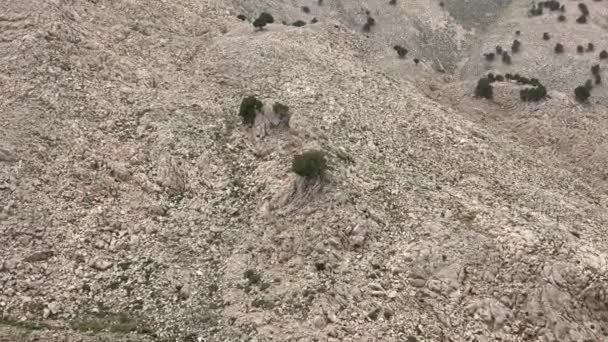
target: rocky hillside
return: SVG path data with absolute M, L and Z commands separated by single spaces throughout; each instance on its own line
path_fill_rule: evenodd
M 451 72 L 437 74 L 430 65 L 433 56 L 415 47 L 424 63 L 397 58 L 380 10 L 408 12 L 404 1 L 356 9 L 355 2 L 324 0 L 322 6 L 285 1 L 112 1 L 27 0 L 0 3 L 0 187 L 0 341 L 420 341 L 600 341 L 608 336 L 608 237 L 608 197 L 597 189 L 586 172 L 572 170 L 511 136 L 459 107 L 457 98 L 498 111 L 499 104 L 470 98 L 473 80 L 462 80 L 462 95 L 450 84 L 434 91 L 425 84 L 450 80 Z M 325 152 L 329 167 L 324 178 L 304 179 L 290 170 L 294 156 L 312 148 Z M 242 99 L 252 94 L 265 104 L 251 128 L 242 124 L 238 111 Z M 451 3 L 424 13 L 438 23 L 451 22 L 470 33 L 479 30 L 452 13 Z M 271 108 L 276 101 L 289 106 L 289 125 L 276 123 Z M 264 9 L 272 13 L 276 22 L 256 31 L 250 21 Z M 359 29 L 367 9 L 377 22 L 368 34 Z M 280 24 L 316 15 L 318 22 L 300 27 Z M 462 47 L 473 46 L 475 40 L 466 40 Z M 419 0 L 411 6 L 431 6 Z

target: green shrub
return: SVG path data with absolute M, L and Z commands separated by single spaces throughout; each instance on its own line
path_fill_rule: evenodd
M 248 96 L 242 100 L 240 105 L 239 114 L 242 118 L 243 124 L 250 126 L 254 124 L 257 113 L 263 108 L 263 103 L 254 96 Z
M 591 67 L 591 73 L 594 75 L 598 75 L 600 72 L 600 65 L 598 64 L 596 64 Z
M 587 47 L 587 51 L 590 52 L 594 51 L 594 44 L 592 43 L 588 43 Z
M 509 52 L 503 51 L 502 58 L 502 63 L 510 65 L 511 63 L 511 56 L 507 53 Z
M 310 13 L 310 8 L 307 6 L 302 6 L 301 8 L 303 12 L 307 14 Z
M 493 61 L 495 57 L 495 53 L 491 52 L 492 53 L 488 53 L 484 54 L 484 56 L 486 60 L 491 62 L 492 61 Z
M 584 85 L 586 89 L 587 88 L 590 92 L 593 88 L 593 83 L 591 79 L 588 79 L 585 83 Z
M 565 22 L 566 20 L 566 19 L 565 15 L 559 15 L 558 17 L 558 21 L 561 22 Z
M 542 37 L 544 41 L 545 40 L 549 40 L 550 38 L 550 36 L 548 32 L 544 32 Z
M 587 16 L 589 15 L 589 11 L 587 5 L 583 3 L 579 3 L 578 6 L 578 7 L 581 12 L 583 16 Z
M 608 59 L 608 52 L 606 50 L 602 50 L 599 55 L 599 58 L 602 59 Z
M 595 79 L 595 84 L 597 85 L 601 84 L 601 75 L 597 74 L 598 75 L 594 75 Z
M 559 54 L 564 52 L 564 48 L 563 44 L 559 43 L 558 42 L 555 46 L 554 51 Z
M 576 99 L 580 102 L 586 102 L 587 100 L 590 96 L 590 91 L 584 86 L 577 86 L 574 91 Z
M 242 14 L 238 14 L 240 15 L 237 15 L 237 18 L 240 20 L 244 21 L 248 18 L 244 15 Z
M 390 0 L 389 3 L 391 5 L 396 5 L 396 0 Z
M 266 12 L 262 12 L 257 19 L 253 22 L 253 26 L 261 30 L 263 29 L 265 25 L 272 23 L 274 23 L 274 19 L 271 14 L 270 14 Z
M 293 23 L 290 25 L 297 27 L 301 27 L 306 25 L 306 22 L 305 22 L 301 20 L 298 20 Z
M 480 78 L 475 89 L 475 96 L 478 97 L 482 97 L 488 99 L 492 99 L 493 97 L 493 88 L 491 84 L 491 81 L 487 78 Z
M 393 47 L 396 51 L 400 59 L 401 58 L 405 58 L 406 54 L 407 56 L 408 51 L 407 49 L 400 45 L 396 45 Z
M 547 94 L 546 88 L 542 85 L 538 85 L 530 88 L 527 88 L 520 90 L 520 98 L 524 101 L 539 101 L 545 98 Z
M 587 17 L 584 15 L 582 15 L 576 19 L 576 22 L 580 24 L 584 24 L 587 23 Z
M 512 53 L 516 53 L 519 52 L 521 46 L 521 42 L 517 39 L 513 41 L 511 49 Z
M 583 53 L 584 51 L 584 47 L 582 45 L 578 45 L 577 48 L 577 53 Z
M 301 176 L 307 179 L 313 179 L 321 177 L 324 173 L 327 168 L 327 164 L 326 160 L 325 155 L 322 151 L 315 150 L 306 151 L 301 154 L 295 155 L 292 164 L 292 171 Z

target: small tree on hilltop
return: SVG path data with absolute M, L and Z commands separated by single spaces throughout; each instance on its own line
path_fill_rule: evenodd
M 575 97 L 579 102 L 586 102 L 589 97 L 590 97 L 590 93 L 588 89 L 584 86 L 579 86 L 574 89 Z
M 244 124 L 249 126 L 253 125 L 258 112 L 260 112 L 263 107 L 263 103 L 254 96 L 248 96 L 242 100 L 240 105 L 239 114 L 241 117 Z
M 292 171 L 300 176 L 310 180 L 315 179 L 322 177 L 327 168 L 327 163 L 325 155 L 322 151 L 315 150 L 306 151 L 301 154 L 295 155 L 292 164 Z
M 491 81 L 487 78 L 480 78 L 475 89 L 475 96 L 478 97 L 482 97 L 488 99 L 492 99 L 493 97 L 493 88 L 491 84 Z

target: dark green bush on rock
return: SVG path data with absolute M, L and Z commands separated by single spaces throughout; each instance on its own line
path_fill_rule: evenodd
M 250 126 L 254 124 L 257 113 L 259 113 L 263 107 L 263 103 L 254 96 L 248 96 L 242 100 L 240 105 L 239 114 L 242 118 L 243 124 Z
M 530 88 L 521 89 L 520 92 L 520 98 L 524 101 L 539 101 L 543 99 L 547 96 L 547 92 L 545 87 L 542 85 L 538 85 Z
M 322 151 L 315 150 L 306 151 L 301 154 L 295 155 L 292 164 L 292 171 L 298 175 L 303 177 L 307 179 L 315 179 L 319 178 L 323 175 L 327 168 L 327 163 L 325 155 Z
M 253 22 L 253 26 L 260 30 L 263 30 L 264 26 L 271 23 L 274 23 L 274 19 L 272 15 L 266 12 L 262 12 L 257 19 Z
M 580 102 L 586 102 L 587 100 L 590 96 L 590 91 L 584 86 L 579 86 L 575 88 L 574 92 L 575 94 L 575 98 Z
M 397 53 L 400 58 L 405 58 L 406 54 L 407 56 L 408 51 L 407 49 L 400 45 L 396 45 L 393 47 L 395 51 L 396 50 Z
M 488 99 L 492 99 L 493 97 L 493 88 L 491 84 L 491 82 L 489 78 L 480 78 L 475 89 L 475 96 L 478 97 L 482 97 Z

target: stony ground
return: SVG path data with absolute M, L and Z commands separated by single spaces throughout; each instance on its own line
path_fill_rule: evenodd
M 608 337 L 608 211 L 608 196 L 597 188 L 594 176 L 565 166 L 560 158 L 548 155 L 467 111 L 459 102 L 470 103 L 471 82 L 461 81 L 462 94 L 448 84 L 442 96 L 435 89 L 452 75 L 434 71 L 433 56 L 419 50 L 425 61 L 416 67 L 410 58 L 385 63 L 391 48 L 379 48 L 393 33 L 381 27 L 382 9 L 391 5 L 369 2 L 378 19 L 377 30 L 363 35 L 357 15 L 345 20 L 354 3 L 324 0 L 323 10 L 307 3 L 320 22 L 300 28 L 279 24 L 300 17 L 303 3 L 270 1 L 108 1 L 25 1 L 0 3 L 0 243 L 0 341 L 601 341 Z M 330 168 L 326 179 L 309 183 L 290 172 L 292 156 L 312 147 L 327 152 Z M 236 111 L 242 98 L 254 94 L 267 106 L 252 128 L 243 127 Z M 277 22 L 260 31 L 235 16 L 243 12 L 250 16 L 271 8 Z M 276 101 L 290 106 L 290 127 L 274 125 L 269 108 Z M 492 104 L 477 104 L 492 115 L 500 110 L 501 96 Z M 589 114 L 590 120 L 603 113 L 599 102 Z M 458 32 L 474 30 L 463 23 Z M 557 106 L 558 95 L 545 105 Z

